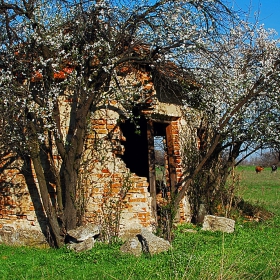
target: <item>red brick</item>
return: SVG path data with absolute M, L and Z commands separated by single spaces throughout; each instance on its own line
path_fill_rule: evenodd
M 117 103 L 117 101 L 115 100 L 111 100 L 109 101 L 111 105 L 116 105 Z
M 91 123 L 94 124 L 103 125 L 101 124 L 105 125 L 106 124 L 106 120 L 104 119 L 94 119 L 94 121 L 93 119 Z
M 105 168 L 100 171 L 103 173 L 110 173 L 109 169 L 107 168 Z
M 92 126 L 92 129 L 97 130 L 106 130 L 107 127 L 106 124 L 101 124 L 103 125 L 97 124 L 96 124 Z
M 107 126 L 106 126 L 108 130 L 112 131 L 113 129 L 115 134 L 116 133 L 118 133 L 114 130 L 115 128 L 115 124 L 107 124 Z
M 97 134 L 108 134 L 108 130 L 106 129 L 97 129 L 95 130 Z
M 130 197 L 129 202 L 133 203 L 134 202 L 146 202 L 146 198 L 131 198 Z

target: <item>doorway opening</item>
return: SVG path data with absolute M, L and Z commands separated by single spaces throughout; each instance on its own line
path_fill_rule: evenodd
M 177 121 L 166 120 L 165 122 L 150 119 L 146 119 L 143 115 L 135 121 L 127 120 L 119 126 L 125 139 L 122 144 L 124 147 L 124 153 L 121 157 L 131 172 L 141 177 L 146 177 L 149 183 L 148 190 L 152 199 L 151 205 L 154 218 L 157 220 L 157 213 L 158 203 L 162 203 L 166 198 L 166 203 L 170 198 L 170 193 L 176 193 L 178 176 L 177 171 L 180 171 L 179 161 L 179 151 L 178 130 Z
M 168 156 L 166 129 L 168 125 L 169 124 L 158 122 L 154 122 L 154 145 L 155 165 L 156 187 L 156 193 L 157 195 L 161 194 L 162 197 L 165 198 L 167 197 L 169 178 L 168 179 L 169 174 L 168 169 L 169 171 L 168 162 Z
M 147 121 L 142 115 L 140 118 L 132 121 L 131 120 L 127 120 L 119 126 L 126 140 L 122 143 L 125 149 L 124 153 L 121 157 L 131 172 L 141 177 L 149 177 L 148 147 L 147 130 Z

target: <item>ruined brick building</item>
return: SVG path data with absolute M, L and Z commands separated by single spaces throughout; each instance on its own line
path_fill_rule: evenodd
M 102 108 L 94 112 L 90 121 L 91 131 L 87 138 L 85 147 L 79 187 L 78 191 L 81 195 L 80 205 L 83 210 L 83 223 L 94 223 L 103 225 L 104 230 L 112 231 L 117 230 L 121 235 L 141 227 L 146 227 L 152 230 L 157 218 L 154 209 L 157 204 L 164 203 L 164 197 L 182 178 L 182 138 L 186 135 L 181 132 L 187 128 L 180 105 L 162 93 L 160 89 L 155 88 L 149 74 L 140 71 L 136 74 L 151 94 L 137 107 L 138 113 L 137 126 L 123 116 L 116 100 L 111 100 L 106 108 Z M 22 167 L 22 162 L 20 168 L 16 167 L 5 170 L 0 176 L 0 242 L 19 244 L 45 244 L 46 236 L 46 224 L 36 178 L 32 169 L 28 170 Z M 155 144 L 160 141 L 164 152 L 164 184 L 158 184 L 157 180 L 155 156 Z M 188 222 L 192 219 L 187 195 L 181 202 L 177 220 L 183 222 Z M 61 99 L 66 115 L 68 103 L 73 102 L 66 93 Z M 55 199 L 56 193 L 55 186 L 50 185 L 49 192 L 51 199 Z

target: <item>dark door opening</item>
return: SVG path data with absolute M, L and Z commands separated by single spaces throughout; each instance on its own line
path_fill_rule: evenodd
M 149 178 L 148 150 L 147 129 L 147 120 L 143 117 L 139 117 L 141 118 L 134 121 L 128 120 L 121 124 L 120 127 L 124 136 L 126 139 L 126 141 L 122 143 L 125 149 L 124 153 L 121 157 L 131 172 L 136 174 L 139 176 Z
M 131 172 L 136 174 L 137 176 L 146 177 L 149 183 L 149 187 L 148 190 L 152 198 L 151 205 L 154 218 L 157 222 L 157 198 L 160 193 L 160 197 L 168 199 L 170 195 L 171 190 L 174 191 L 176 187 L 176 166 L 174 148 L 174 141 L 173 127 L 170 122 L 167 123 L 154 121 L 150 119 L 146 120 L 142 115 L 136 122 L 128 120 L 121 124 L 120 128 L 126 140 L 122 143 L 124 147 L 124 153 L 121 157 Z

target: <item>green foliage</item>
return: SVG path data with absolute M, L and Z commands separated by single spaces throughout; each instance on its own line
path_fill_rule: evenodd
M 156 180 L 165 181 L 165 167 L 163 166 L 156 166 L 155 170 L 156 172 Z
M 142 256 L 138 258 L 130 255 L 122 254 L 119 249 L 121 243 L 108 244 L 96 243 L 93 249 L 89 252 L 75 253 L 65 248 L 57 249 L 40 249 L 24 247 L 15 247 L 0 245 L 0 279 L 45 279 L 93 279 L 146 280 L 157 279 L 161 280 L 172 279 L 199 280 L 208 279 L 264 279 L 275 280 L 280 278 L 279 268 L 280 264 L 280 213 L 279 208 L 275 207 L 280 198 L 275 193 L 279 186 L 279 174 L 273 177 L 269 169 L 265 169 L 263 173 L 256 175 L 253 167 L 239 167 L 237 171 L 242 173 L 240 193 L 244 195 L 245 201 L 256 201 L 264 206 L 274 205 L 275 216 L 271 219 L 259 222 L 248 222 L 240 219 L 233 234 L 224 234 L 220 232 L 207 232 L 196 226 L 188 224 L 178 226 L 174 231 L 174 239 L 172 243 L 172 249 L 167 252 L 152 257 Z

